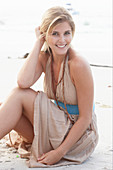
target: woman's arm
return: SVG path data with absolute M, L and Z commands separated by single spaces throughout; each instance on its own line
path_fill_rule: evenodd
M 40 76 L 43 71 L 43 69 L 40 58 L 41 58 L 41 54 L 40 51 L 42 46 L 44 42 L 44 38 L 41 38 L 40 40 L 40 31 L 39 27 L 35 29 L 36 37 L 37 38 L 33 49 L 30 54 L 29 54 L 27 58 L 18 75 L 17 80 L 18 86 L 22 88 L 28 88 L 33 85 Z
M 92 118 L 93 105 L 94 93 L 94 87 L 92 75 L 89 64 L 83 59 L 78 57 L 79 58 L 74 58 L 74 59 L 71 63 L 70 68 L 70 72 L 71 76 L 76 88 L 78 102 L 79 112 L 79 117 L 78 119 L 71 129 L 67 137 L 63 143 L 62 143 L 58 149 L 64 155 L 69 151 L 72 146 L 76 143 L 86 130 L 91 122 Z
M 39 162 L 49 164 L 53 164 L 59 161 L 71 148 L 80 138 L 86 130 L 91 122 L 92 118 L 93 104 L 93 99 L 94 91 L 93 80 L 90 68 L 88 63 L 81 58 L 74 58 L 70 64 L 70 73 L 72 80 L 74 83 L 76 88 L 78 101 L 79 113 L 79 118 L 73 126 L 70 131 L 63 143 L 56 149 L 45 154 L 40 158 L 39 157 Z

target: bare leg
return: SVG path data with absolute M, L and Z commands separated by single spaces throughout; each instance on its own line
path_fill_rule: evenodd
M 33 126 L 28 119 L 28 118 L 25 117 L 27 116 L 22 115 L 19 121 L 15 127 L 14 129 L 17 133 L 18 131 L 18 134 L 22 136 L 26 139 L 27 139 L 28 142 L 32 143 L 34 136 Z
M 25 89 L 15 88 L 11 93 L 7 99 L 0 107 L 0 139 L 3 137 L 13 129 L 20 133 L 31 142 L 32 142 L 34 134 L 33 131 L 33 126 L 34 108 L 34 104 L 35 98 L 37 94 L 34 90 L 30 89 Z

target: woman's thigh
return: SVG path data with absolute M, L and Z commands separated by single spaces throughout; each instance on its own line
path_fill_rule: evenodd
M 39 92 L 37 92 L 30 88 L 26 89 L 22 89 L 18 87 L 14 89 L 13 92 L 16 97 L 17 95 L 16 99 L 17 98 L 19 99 L 16 101 L 20 100 L 19 102 L 21 103 L 22 107 L 22 114 L 24 114 L 29 120 L 32 124 L 33 126 L 34 111 L 34 105 L 35 99 L 38 93 Z
M 0 139 L 8 133 L 18 125 L 20 124 L 20 121 L 23 116 L 23 115 L 27 118 L 26 121 L 26 127 L 27 127 L 29 123 L 29 127 L 33 132 L 33 127 L 30 125 L 33 125 L 34 109 L 34 102 L 37 94 L 38 93 L 33 90 L 29 88 L 30 89 L 22 89 L 18 87 L 14 89 L 13 89 L 9 95 L 0 107 Z M 25 122 L 24 120 L 23 122 Z M 22 127 L 21 128 L 22 130 Z

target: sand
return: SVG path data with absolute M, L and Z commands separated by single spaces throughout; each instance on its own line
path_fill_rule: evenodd
M 40 16 L 43 12 L 44 8 L 46 8 L 53 4 L 53 2 L 55 6 L 56 1 L 50 0 L 46 2 L 48 6 L 39 4 L 37 9 L 37 0 L 32 1 L 18 1 L 12 0 L 10 1 L 2 1 L 0 11 L 1 16 L 0 21 L 0 102 L 3 102 L 11 90 L 16 86 L 17 74 L 21 67 L 25 59 L 18 59 L 18 57 L 22 57 L 25 53 L 30 52 L 31 49 L 35 40 L 34 28 L 40 23 Z M 92 1 L 88 0 L 84 3 L 81 1 L 70 0 L 74 3 L 73 8 L 80 12 L 80 15 L 73 15 L 76 25 L 76 30 L 75 39 L 73 40 L 73 44 L 76 50 L 80 52 L 91 64 L 112 65 L 112 28 L 111 5 L 112 1 L 107 1 L 100 0 Z M 99 142 L 94 152 L 91 156 L 87 161 L 80 165 L 75 165 L 65 166 L 57 168 L 51 168 L 51 170 L 63 170 L 67 169 L 72 170 L 112 170 L 112 156 L 113 152 L 112 141 L 112 121 L 113 123 L 112 112 L 112 68 L 100 67 L 91 67 L 94 79 L 95 91 L 95 96 L 96 110 L 97 120 L 99 135 Z M 27 170 L 26 160 L 20 158 L 20 157 L 14 148 L 8 148 L 5 143 L 5 139 L 0 140 L 0 170 Z M 32 88 L 36 90 L 43 90 L 43 74 L 40 79 Z M 57 5 L 65 2 L 63 1 L 57 1 Z M 36 20 L 38 15 L 38 21 Z

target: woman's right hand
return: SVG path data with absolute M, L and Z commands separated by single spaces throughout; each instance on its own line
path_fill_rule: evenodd
M 39 26 L 35 28 L 35 32 L 37 40 L 40 40 L 41 47 L 45 41 L 45 35 L 41 32 L 40 31 L 40 26 Z

